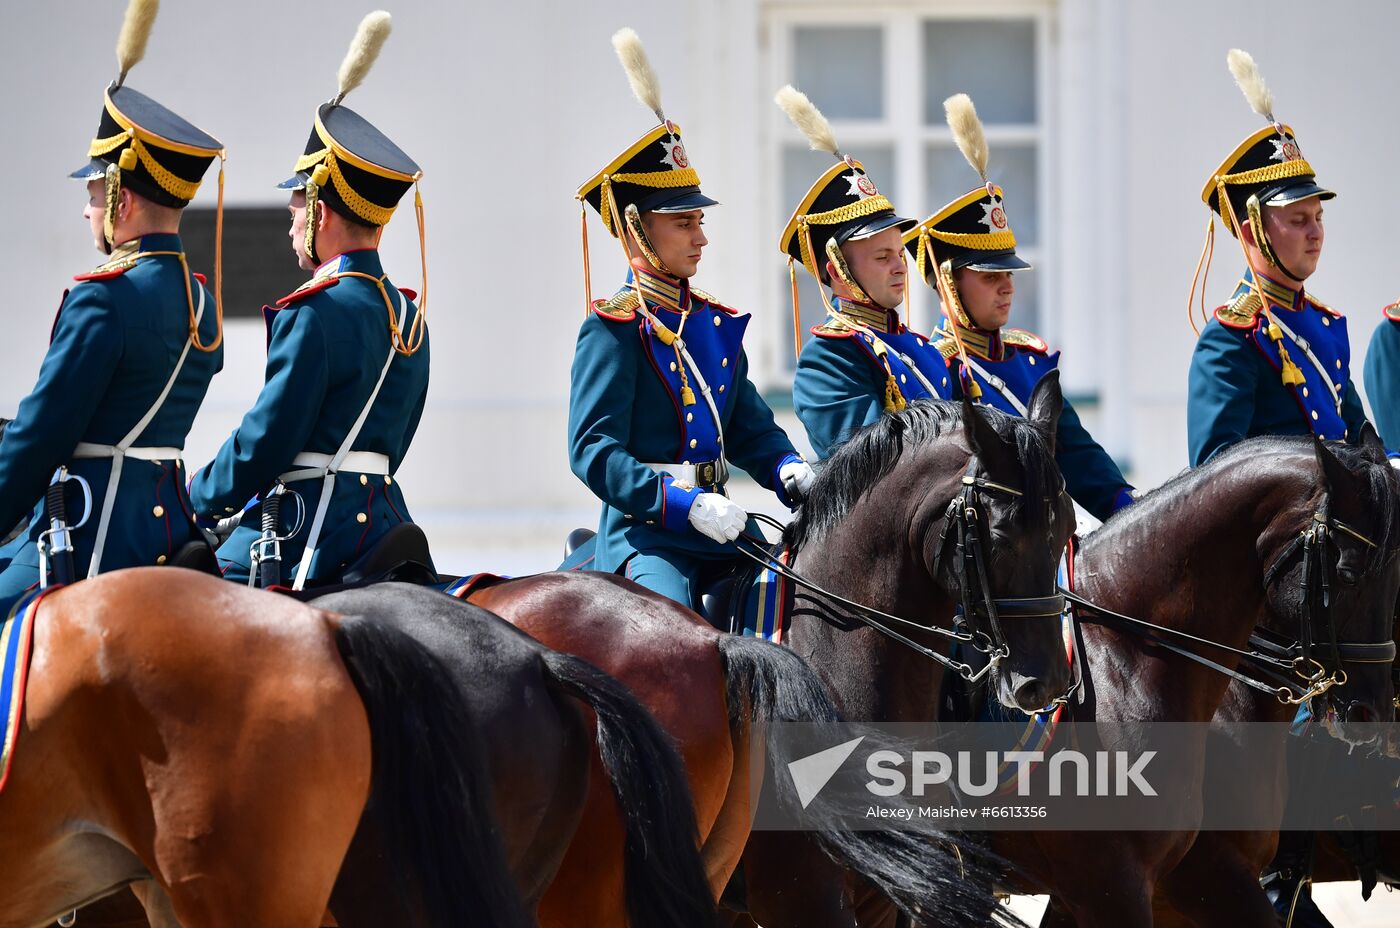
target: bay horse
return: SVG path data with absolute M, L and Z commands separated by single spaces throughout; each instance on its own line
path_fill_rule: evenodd
M 1292 437 L 1261 437 L 1245 440 L 1153 491 L 1084 539 L 1075 562 L 1076 592 L 1093 606 L 1080 614 L 1085 675 L 1080 700 L 1070 704 L 1075 720 L 1117 723 L 1125 729 L 1147 722 L 1196 722 L 1202 731 L 1216 712 L 1256 628 L 1287 642 L 1301 639 L 1311 592 L 1305 576 L 1325 581 L 1307 555 L 1307 534 L 1324 525 L 1321 568 L 1333 574 L 1331 604 L 1322 618 L 1346 627 L 1365 650 L 1389 640 L 1397 585 L 1396 549 L 1400 544 L 1395 483 L 1371 435 L 1362 448 Z M 1054 894 L 1042 926 L 1144 926 L 1153 924 L 1153 894 L 1184 858 L 1198 833 L 1189 831 L 995 834 L 992 847 L 1033 879 L 1028 889 Z M 1225 673 L 1144 639 L 1101 610 L 1150 622 L 1161 628 L 1160 641 L 1182 632 L 1216 643 L 1183 647 L 1218 663 Z M 1388 673 L 1348 666 L 1353 700 L 1375 713 L 1392 699 Z M 1184 751 L 1153 759 L 1174 769 L 1175 782 L 1202 782 L 1207 743 L 1203 734 Z M 1195 913 L 1235 901 L 1213 897 L 1180 900 Z M 1183 814 L 1199 822 L 1200 792 Z M 1105 748 L 1132 747 L 1106 739 Z
M 787 651 L 762 641 L 718 633 L 696 614 L 619 577 L 575 571 L 548 574 L 484 586 L 468 594 L 471 602 L 489 608 L 551 646 L 584 656 L 629 686 L 678 742 L 688 770 L 710 883 L 717 896 L 758 834 L 750 836 L 750 739 L 754 726 L 773 721 L 820 721 L 828 717 L 932 719 L 943 666 L 867 627 L 835 631 L 828 621 L 847 622 L 822 601 L 823 617 L 794 619 Z M 944 515 L 974 487 L 990 545 L 986 579 L 1002 596 L 1041 597 L 1053 588 L 1057 553 L 1072 530 L 1073 516 L 1049 444 L 1061 402 L 1057 378 L 1047 376 L 1026 421 L 968 404 L 916 404 L 869 427 L 826 463 L 798 519 L 796 571 L 876 609 L 949 628 L 962 590 Z M 985 921 L 993 906 L 991 894 L 963 877 L 956 860 L 928 836 L 889 832 L 844 832 L 835 822 L 822 834 L 794 838 L 797 850 L 767 874 L 750 866 L 746 872 L 752 906 L 755 888 L 806 926 L 853 925 L 846 874 L 856 873 L 906 912 L 941 910 L 949 920 Z M 579 835 L 540 910 L 543 925 L 618 924 L 619 875 L 597 849 L 617 846 L 616 809 L 601 795 L 589 805 Z M 1007 618 L 1004 639 L 1010 650 L 996 677 L 1003 700 L 1039 709 L 1069 683 L 1056 605 L 1053 616 Z M 584 887 L 608 887 L 592 909 L 575 908 Z M 935 649 L 946 645 L 930 632 L 916 635 Z M 824 659 L 814 675 L 802 653 Z M 827 693 L 825 680 L 838 684 L 835 703 Z M 975 849 L 968 848 L 962 863 L 971 869 Z
M 35 928 L 129 884 L 136 884 L 154 928 L 211 926 L 318 927 L 330 904 L 342 925 L 526 926 L 576 827 L 589 780 L 590 711 L 597 721 L 608 777 L 638 811 L 626 827 L 645 826 L 654 860 L 641 883 L 660 878 L 649 897 L 669 896 L 651 916 L 696 928 L 712 923 L 713 909 L 697 854 L 682 770 L 659 730 L 621 687 L 578 659 L 553 653 L 493 616 L 424 588 L 395 584 L 325 596 L 314 606 L 188 571 L 162 567 L 119 571 L 51 592 L 38 606 L 27 698 L 11 775 L 0 797 L 0 927 Z

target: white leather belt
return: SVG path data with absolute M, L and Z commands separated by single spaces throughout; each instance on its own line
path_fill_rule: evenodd
M 179 460 L 182 456 L 182 449 L 174 447 L 156 447 L 129 447 L 122 453 L 129 458 L 150 461 Z M 115 457 L 117 453 L 117 446 L 83 442 L 79 442 L 72 454 L 73 459 L 106 459 Z
M 728 473 L 723 459 L 708 461 L 690 464 L 649 463 L 645 465 L 658 474 L 669 474 L 677 481 L 693 487 L 712 487 L 721 486 L 727 481 Z
M 334 458 L 333 454 L 313 452 L 301 452 L 294 458 L 293 463 L 298 468 L 280 475 L 278 479 L 284 483 L 289 483 L 299 480 L 322 477 L 326 475 Z M 391 474 L 390 461 L 387 455 L 375 452 L 353 451 L 345 454 L 336 472 L 344 472 L 381 475 L 387 476 Z

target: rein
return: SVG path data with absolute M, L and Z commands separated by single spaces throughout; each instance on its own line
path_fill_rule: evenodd
M 853 619 L 947 668 L 969 682 L 977 682 L 1011 653 L 1001 626 L 1001 618 L 1060 616 L 1064 612 L 1065 598 L 1060 592 L 1041 597 L 995 598 L 992 593 L 982 538 L 982 493 L 1021 497 L 1023 492 L 976 475 L 977 457 L 973 455 L 961 480 L 961 491 L 950 500 L 933 567 L 935 576 L 951 537 L 955 542 L 958 555 L 955 567 L 963 612 L 951 629 L 905 619 L 843 597 L 802 576 L 773 556 L 764 540 L 743 532 L 737 540 L 738 550 L 753 561 L 807 591 L 845 607 Z M 895 625 L 969 644 L 989 658 L 981 670 L 937 652 L 889 626 Z M 767 515 L 754 513 L 749 517 L 781 531 L 786 526 Z M 987 629 L 961 630 L 967 623 L 982 620 Z
M 1062 587 L 1061 592 L 1074 607 L 1089 614 L 1082 620 L 1136 635 L 1160 647 L 1278 699 L 1282 704 L 1299 705 L 1347 681 L 1343 663 L 1390 663 L 1396 659 L 1396 642 L 1339 642 L 1330 607 L 1331 582 L 1326 553 L 1334 532 L 1343 532 L 1374 550 L 1377 544 L 1351 526 L 1328 515 L 1326 498 L 1307 525 L 1266 571 L 1264 585 L 1266 589 L 1277 579 L 1282 567 L 1300 551 L 1303 559 L 1303 610 L 1297 642 L 1283 644 L 1275 633 L 1257 626 L 1249 638 L 1249 651 L 1106 609 Z M 1204 647 L 1234 656 L 1251 668 L 1253 674 L 1226 667 L 1186 646 Z M 1314 656 L 1314 632 L 1320 624 L 1325 628 L 1332 671 Z

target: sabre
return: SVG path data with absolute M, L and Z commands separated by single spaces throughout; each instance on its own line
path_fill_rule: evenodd
M 45 495 L 45 509 L 50 528 L 40 535 L 38 544 L 40 559 L 40 582 L 43 589 L 51 585 L 73 583 L 77 578 L 70 532 L 86 524 L 92 511 L 92 499 L 90 486 L 86 479 L 76 474 L 70 474 L 64 465 L 56 470 Z M 75 525 L 69 525 L 66 504 L 66 486 L 69 481 L 78 483 L 83 493 L 83 515 Z

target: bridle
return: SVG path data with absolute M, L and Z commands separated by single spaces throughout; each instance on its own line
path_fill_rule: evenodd
M 1395 642 L 1339 642 L 1331 605 L 1332 584 L 1329 551 L 1336 546 L 1335 533 L 1344 533 L 1375 551 L 1378 543 L 1346 523 L 1329 515 L 1329 501 L 1326 494 L 1308 523 L 1265 571 L 1264 588 L 1270 589 L 1296 554 L 1302 557 L 1302 607 L 1297 641 L 1290 643 L 1273 631 L 1256 626 L 1250 637 L 1248 651 L 1105 609 L 1068 590 L 1061 590 L 1083 620 L 1134 634 L 1158 646 L 1276 698 L 1286 705 L 1300 705 L 1346 682 L 1345 663 L 1392 663 L 1397 653 Z M 1193 647 L 1212 649 L 1237 658 L 1245 670 L 1229 668 L 1196 652 Z
M 951 629 L 902 618 L 840 596 L 803 577 L 773 555 L 764 541 L 745 532 L 738 538 L 738 550 L 759 565 L 816 595 L 844 607 L 856 621 L 936 662 L 971 683 L 980 680 L 1010 654 L 1010 646 L 1002 630 L 1002 619 L 1059 616 L 1065 609 L 1065 597 L 1061 591 L 1038 597 L 994 597 L 984 539 L 989 536 L 984 495 L 1019 498 L 1024 495 L 1020 490 L 997 483 L 977 474 L 978 458 L 974 452 L 961 479 L 960 491 L 949 501 L 931 572 L 937 578 L 947 549 L 954 548 L 952 569 L 962 610 Z M 980 669 L 927 647 L 891 626 L 897 626 L 967 644 L 988 658 Z M 755 520 L 781 531 L 786 526 L 763 514 L 750 514 Z

